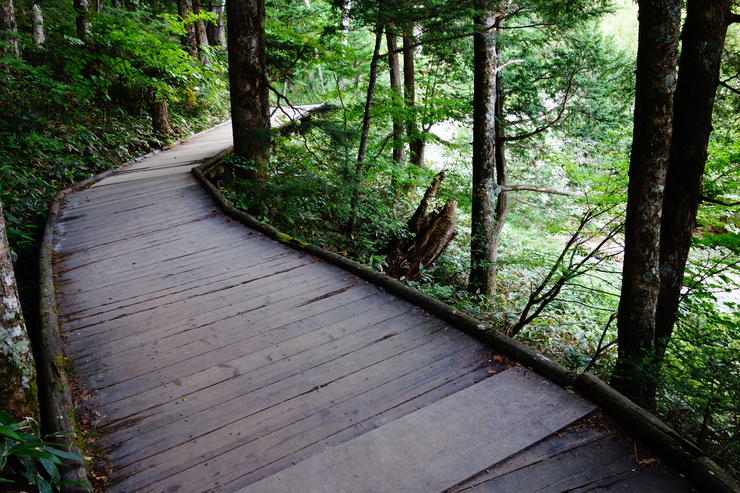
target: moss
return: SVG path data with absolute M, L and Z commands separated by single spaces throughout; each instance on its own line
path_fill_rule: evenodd
M 309 244 L 283 233 L 277 232 L 276 235 L 276 240 L 284 244 L 298 245 L 302 248 L 306 248 Z

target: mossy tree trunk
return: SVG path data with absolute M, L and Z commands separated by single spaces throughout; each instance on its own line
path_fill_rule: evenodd
M 500 67 L 498 40 L 498 32 L 504 17 L 501 4 L 498 0 L 476 0 L 475 4 L 474 65 L 473 162 L 471 232 L 471 263 L 468 289 L 472 292 L 490 295 L 495 293 L 497 250 L 498 238 L 503 220 L 500 216 L 503 202 L 496 203 L 502 190 L 497 185 L 505 185 L 505 176 L 500 173 L 501 169 L 505 169 L 503 149 L 499 148 L 503 141 L 499 136 L 502 129 L 498 115 L 501 111 L 499 79 L 498 74 Z
M 233 169 L 236 178 L 258 184 L 267 183 L 271 142 L 269 96 L 269 83 L 267 75 L 265 44 L 265 0 L 226 0 L 226 6 L 228 25 L 227 29 L 231 109 L 234 143 L 234 155 L 247 165 Z
M 20 304 L 9 247 L 5 230 L 5 225 L 0 202 L 0 293 L 2 297 L 0 308 L 0 407 L 17 420 L 27 416 L 38 416 L 36 389 L 36 376 L 31 347 Z
M 0 31 L 4 31 L 1 39 L 7 43 L 5 50 L 7 54 L 18 56 L 20 55 L 20 49 L 17 37 L 17 28 L 14 4 L 12 0 L 0 0 Z
M 674 99 L 673 134 L 664 197 L 663 214 L 661 218 L 660 259 L 661 286 L 656 317 L 656 356 L 661 360 L 677 319 L 684 275 L 693 236 L 696 226 L 696 218 L 701 198 L 702 182 L 706 162 L 709 138 L 712 131 L 712 116 L 716 91 L 720 78 L 720 68 L 728 27 L 733 21 L 730 0 L 689 0 L 687 4 L 686 20 L 682 32 L 682 45 L 678 80 Z

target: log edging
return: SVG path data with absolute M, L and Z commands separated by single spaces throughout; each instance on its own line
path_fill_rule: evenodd
M 228 216 L 269 237 L 286 245 L 314 256 L 348 271 L 388 292 L 416 305 L 511 358 L 528 367 L 562 387 L 570 387 L 605 410 L 629 431 L 639 436 L 676 463 L 705 491 L 713 493 L 740 493 L 740 486 L 732 476 L 721 468 L 693 443 L 681 436 L 661 420 L 628 399 L 591 373 L 577 374 L 526 345 L 484 324 L 473 317 L 360 263 L 293 238 L 262 222 L 245 212 L 232 207 L 219 191 L 207 178 L 202 170 L 216 164 L 220 156 L 216 156 L 193 168 L 192 172 L 223 213 Z

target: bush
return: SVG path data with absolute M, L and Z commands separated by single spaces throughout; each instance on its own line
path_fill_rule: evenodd
M 41 437 L 39 427 L 35 420 L 28 418 L 15 424 L 6 412 L 0 410 L 0 439 L 4 440 L 0 444 L 0 483 L 7 483 L 19 485 L 25 480 L 30 485 L 35 486 L 39 492 L 44 493 L 59 490 L 61 486 L 75 484 L 87 486 L 85 482 L 74 482 L 62 481 L 59 468 L 65 466 L 62 459 L 66 459 L 78 461 L 85 459 L 81 456 L 67 452 L 58 444 L 50 441 L 61 434 L 54 434 Z

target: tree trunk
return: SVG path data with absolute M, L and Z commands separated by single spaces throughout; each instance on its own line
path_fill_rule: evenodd
M 373 107 L 375 90 L 377 79 L 378 63 L 380 56 L 380 49 L 383 37 L 383 26 L 379 23 L 376 27 L 376 37 L 373 55 L 370 67 L 369 81 L 368 86 L 358 155 L 355 168 L 354 185 L 353 195 L 351 201 L 351 215 L 347 225 L 347 236 L 353 238 L 356 232 L 357 212 L 359 205 L 360 186 L 363 180 L 365 160 Z
M 234 170 L 235 177 L 257 183 L 265 183 L 267 179 L 267 166 L 269 159 L 271 141 L 270 127 L 269 91 L 265 53 L 265 0 L 227 0 L 226 7 L 229 21 L 228 36 L 229 72 L 231 102 L 231 108 L 234 143 L 234 155 L 247 161 L 250 165 L 249 169 L 238 167 Z
M 88 22 L 89 4 L 88 0 L 73 0 L 73 3 L 76 16 L 76 24 L 77 36 L 84 44 L 88 44 L 89 23 Z
M 38 416 L 35 370 L 30 343 L 21 309 L 5 227 L 5 223 L 0 202 L 0 300 L 0 367 L 0 407 L 14 419 L 19 420 L 26 416 Z
M 667 342 L 671 337 L 676 320 L 684 274 L 693 235 L 698 207 L 701 200 L 701 184 L 706 161 L 709 137 L 712 130 L 712 115 L 716 91 L 719 81 L 720 65 L 728 27 L 731 19 L 731 0 L 689 0 L 682 35 L 679 75 L 674 99 L 673 134 L 665 189 L 660 241 L 660 264 L 661 284 L 656 319 L 656 353 L 659 364 L 664 354 Z
M 490 275 L 491 282 L 489 291 L 484 294 L 495 294 L 497 290 L 498 254 L 501 235 L 509 209 L 508 174 L 504 126 L 504 113 L 503 109 L 504 95 L 501 86 L 500 69 L 495 74 L 496 80 L 495 86 L 497 90 L 496 94 L 494 124 L 494 135 L 495 149 L 494 153 L 496 173 L 496 200 L 493 230 L 491 234 L 490 256 L 490 263 L 492 271 Z M 499 17 L 496 26 L 496 33 L 499 37 L 503 31 L 502 21 Z M 500 43 L 496 42 L 496 57 L 500 62 Z
M 424 160 L 425 140 L 420 132 L 415 111 L 415 51 L 413 47 L 414 41 L 411 25 L 403 34 L 403 45 L 404 97 L 407 109 L 406 126 L 407 135 L 409 140 L 409 152 L 411 164 L 420 168 L 424 168 Z
M 497 75 L 499 64 L 495 26 L 498 21 L 498 11 L 490 0 L 476 0 L 475 5 L 476 11 L 474 41 L 474 65 L 473 168 L 471 230 L 471 266 L 468 290 L 491 295 L 495 288 L 495 263 L 496 257 L 494 235 L 496 227 L 496 215 L 494 202 L 496 177 L 496 106 L 498 98 Z
M 34 36 L 35 43 L 38 45 L 42 45 L 46 40 L 44 28 L 44 20 L 42 8 L 39 4 L 35 3 L 32 6 L 32 21 Z
M 198 52 L 198 46 L 195 27 L 192 23 L 185 23 L 186 34 L 181 36 L 181 43 L 192 57 L 196 59 Z M 191 0 L 178 0 L 177 4 L 178 6 L 178 15 L 184 20 L 188 18 L 192 12 Z
M 171 133 L 167 101 L 162 99 L 163 100 L 153 100 L 150 104 L 150 114 L 152 121 L 154 131 L 161 137 L 168 138 Z
M 204 53 L 201 47 L 205 46 L 209 46 L 209 42 L 204 21 L 201 19 L 196 21 L 194 25 L 196 44 L 198 48 L 199 58 L 201 62 L 205 64 L 209 63 L 209 59 Z M 200 0 L 193 0 L 193 13 L 197 15 L 201 13 L 201 7 Z
M 206 25 L 206 30 L 209 46 L 219 46 L 223 48 L 225 47 L 225 31 L 223 19 L 223 4 L 221 0 L 209 3 L 208 8 L 209 11 L 215 14 L 215 23 L 210 23 Z
M 2 39 L 8 43 L 5 50 L 8 55 L 20 56 L 20 47 L 17 35 L 17 26 L 14 5 L 12 0 L 1 0 L 0 7 L 0 31 L 4 31 Z
M 399 58 L 397 50 L 397 38 L 394 23 L 388 23 L 386 27 L 386 38 L 387 42 L 391 90 L 393 97 L 393 106 L 399 109 L 392 112 L 393 136 L 393 161 L 400 166 L 404 159 L 403 132 L 403 121 L 401 108 L 403 105 L 403 93 Z
M 625 234 L 623 277 L 618 319 L 618 357 L 611 383 L 613 387 L 638 404 L 650 409 L 654 408 L 655 395 L 654 369 L 644 365 L 653 354 L 655 347 L 655 318 L 660 288 L 659 267 L 659 250 L 663 194 L 668 163 L 672 131 L 672 112 L 677 54 L 681 16 L 681 0 L 640 0 L 639 5 L 639 31 L 633 140 L 630 164 Z

